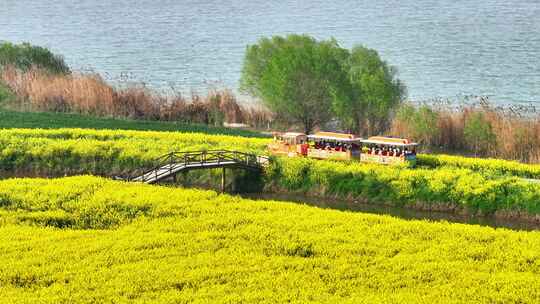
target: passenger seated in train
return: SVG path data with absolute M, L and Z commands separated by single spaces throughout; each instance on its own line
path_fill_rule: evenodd
M 352 149 L 352 145 L 338 142 L 338 143 L 333 142 L 321 141 L 316 141 L 314 144 L 314 148 L 316 149 L 332 151 L 339 152 L 347 152 L 347 151 Z

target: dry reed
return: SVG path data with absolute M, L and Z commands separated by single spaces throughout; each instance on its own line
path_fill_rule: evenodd
M 540 115 L 535 112 L 516 111 L 515 109 L 504 109 L 500 107 L 495 107 L 484 100 L 479 103 L 464 105 L 456 109 L 452 109 L 435 105 L 428 106 L 435 113 L 436 122 L 430 131 L 423 135 L 428 138 L 423 141 L 425 149 L 469 154 L 473 153 L 478 156 L 483 156 L 516 160 L 527 162 L 540 162 Z M 412 131 L 416 124 L 395 118 L 392 124 L 391 135 L 405 137 L 419 136 Z M 479 133 L 481 149 L 471 143 L 471 137 L 474 138 L 475 132 Z M 482 118 L 479 126 L 471 124 L 474 116 Z M 483 130 L 488 130 L 491 135 L 487 141 Z M 469 128 L 469 135 L 465 132 Z
M 69 112 L 89 115 L 136 119 L 175 121 L 221 125 L 225 122 L 232 123 L 242 123 L 258 128 L 267 127 L 272 123 L 273 115 L 266 109 L 246 106 L 239 104 L 232 92 L 225 90 L 212 90 L 205 96 L 193 94 L 190 99 L 180 95 L 169 97 L 164 97 L 144 87 L 132 87 L 121 89 L 113 87 L 104 81 L 99 75 L 91 74 L 51 75 L 35 68 L 23 73 L 15 68 L 7 67 L 1 71 L 0 78 L 18 97 L 15 106 L 23 110 L 36 111 Z

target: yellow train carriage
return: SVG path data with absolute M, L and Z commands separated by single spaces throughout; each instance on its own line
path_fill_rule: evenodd
M 307 151 L 308 147 L 306 134 L 302 133 L 292 132 L 287 132 L 285 133 L 274 133 L 274 140 L 268 147 L 269 152 L 274 155 L 283 156 L 293 157 L 298 156 L 307 156 Z
M 414 166 L 416 163 L 416 148 L 418 144 L 407 139 L 390 137 L 376 136 L 366 139 L 362 139 L 352 134 L 348 134 L 331 132 L 319 132 L 309 135 L 303 133 L 291 132 L 284 133 L 274 133 L 274 140 L 268 147 L 270 153 L 281 156 L 296 157 L 308 157 L 316 159 L 320 159 L 343 160 L 347 161 L 354 160 L 390 165 L 407 163 Z
M 414 166 L 416 163 L 416 148 L 418 144 L 410 141 L 411 140 L 400 138 L 387 137 L 379 136 L 375 136 L 361 141 L 362 145 L 361 161 L 392 165 L 393 164 L 402 164 L 407 163 Z
M 349 160 L 360 159 L 360 155 L 361 139 L 352 134 L 347 134 L 331 132 L 318 132 L 308 136 L 309 144 L 309 148 L 306 155 L 311 158 L 322 159 L 345 160 Z

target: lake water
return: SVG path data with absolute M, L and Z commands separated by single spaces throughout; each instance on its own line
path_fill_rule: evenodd
M 306 33 L 322 39 L 334 37 L 345 47 L 361 44 L 378 50 L 384 59 L 399 69 L 401 77 L 407 85 L 410 99 L 422 100 L 438 97 L 455 99 L 468 95 L 485 95 L 500 103 L 540 103 L 540 0 L 451 0 L 390 0 L 384 1 L 362 0 L 343 0 L 329 1 L 315 0 L 293 1 L 234 0 L 216 1 L 171 0 L 0 0 L 0 39 L 16 42 L 27 41 L 48 47 L 64 55 L 67 62 L 76 70 L 100 72 L 110 81 L 141 81 L 155 88 L 203 92 L 210 87 L 237 88 L 246 44 L 255 43 L 260 37 L 291 33 Z

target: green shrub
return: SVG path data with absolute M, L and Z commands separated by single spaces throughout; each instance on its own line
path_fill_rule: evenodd
M 463 169 L 452 167 L 440 167 L 435 170 L 423 169 L 412 169 L 370 164 L 335 162 L 293 158 L 280 158 L 274 162 L 270 180 L 275 185 L 291 191 L 299 191 L 312 194 L 358 199 L 376 204 L 381 203 L 399 206 L 414 206 L 420 203 L 427 207 L 440 205 L 445 208 L 449 205 L 462 210 L 467 210 L 473 213 L 491 214 L 497 211 L 515 211 L 536 214 L 538 208 L 540 196 L 540 185 L 524 181 L 514 177 L 500 177 L 493 179 L 479 172 L 475 172 L 470 169 Z
M 463 133 L 464 131 L 464 136 L 467 143 L 472 149 L 475 153 L 476 156 L 478 154 L 483 155 L 489 155 L 491 151 L 495 151 L 496 141 L 496 135 L 490 122 L 486 120 L 482 112 L 474 112 L 466 119 Z
M 399 127 L 399 132 L 405 134 L 409 137 L 413 138 L 424 145 L 430 146 L 437 143 L 437 141 L 440 131 L 437 126 L 438 120 L 438 114 L 429 106 L 425 105 L 418 107 L 408 104 L 403 104 L 398 110 L 394 121 L 395 127 Z
M 28 71 L 30 68 L 35 67 L 42 69 L 54 74 L 66 74 L 70 73 L 70 70 L 62 57 L 54 54 L 47 49 L 39 46 L 34 46 L 28 43 L 14 44 L 7 42 L 0 43 L 0 68 L 7 66 L 12 66 L 23 71 Z

